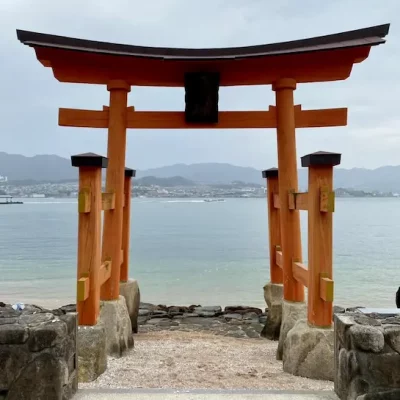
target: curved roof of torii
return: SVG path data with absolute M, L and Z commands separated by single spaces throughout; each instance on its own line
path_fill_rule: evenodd
M 290 77 L 299 82 L 313 82 L 346 79 L 350 74 L 352 65 L 367 58 L 371 47 L 385 42 L 384 38 L 389 32 L 389 24 L 306 39 L 270 44 L 242 47 L 197 49 L 148 47 L 109 43 L 17 30 L 18 39 L 24 44 L 34 48 L 38 58 L 46 67 L 51 67 L 56 78 L 63 82 L 72 82 L 106 84 L 110 79 L 123 79 L 132 85 L 165 86 L 184 86 L 184 72 L 203 71 L 220 72 L 222 86 L 261 84 L 270 84 L 280 77 Z

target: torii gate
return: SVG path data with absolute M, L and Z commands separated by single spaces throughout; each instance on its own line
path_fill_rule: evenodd
M 277 128 L 278 164 L 279 168 L 281 267 L 284 274 L 271 274 L 272 283 L 284 283 L 284 300 L 301 303 L 304 299 L 304 288 L 302 283 L 293 276 L 292 261 L 302 262 L 299 212 L 289 205 L 290 197 L 285 194 L 298 192 L 297 162 L 295 128 L 342 126 L 347 125 L 347 109 L 302 110 L 301 106 L 294 106 L 294 94 L 297 84 L 343 80 L 349 77 L 354 64 L 364 61 L 369 55 L 371 47 L 383 43 L 389 29 L 388 24 L 348 32 L 288 42 L 246 47 L 215 49 L 188 49 L 141 47 L 77 39 L 18 30 L 16 35 L 22 43 L 34 48 L 38 60 L 46 67 L 51 68 L 56 79 L 61 82 L 105 85 L 110 93 L 110 104 L 99 111 L 59 109 L 59 126 L 108 128 L 108 164 L 106 180 L 106 191 L 115 193 L 115 206 L 105 212 L 102 251 L 102 261 L 112 260 L 112 273 L 102 286 L 101 297 L 104 301 L 118 298 L 119 294 L 122 236 L 125 156 L 126 148 L 126 129 L 226 129 Z M 261 111 L 218 111 L 218 86 L 236 86 L 240 85 L 271 85 L 276 95 L 276 105 Z M 181 112 L 136 111 L 133 107 L 128 107 L 127 96 L 133 86 L 186 87 L 186 110 Z M 79 320 L 89 324 L 96 323 L 97 313 L 92 318 Z

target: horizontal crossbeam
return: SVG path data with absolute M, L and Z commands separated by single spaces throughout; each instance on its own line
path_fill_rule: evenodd
M 299 262 L 293 262 L 292 264 L 292 268 L 293 276 L 295 279 L 306 287 L 308 287 L 309 283 L 309 272 L 307 266 Z
M 289 210 L 308 210 L 308 193 L 297 193 L 293 192 L 289 194 Z M 321 190 L 320 195 L 320 212 L 335 212 L 335 192 L 327 190 Z M 280 199 L 279 194 L 273 193 L 273 205 L 275 209 L 280 209 Z
M 102 285 L 110 278 L 111 274 L 111 268 L 112 266 L 111 261 L 106 261 L 100 266 L 99 275 L 100 286 Z
M 128 107 L 127 114 L 127 128 L 134 129 L 257 129 L 276 128 L 277 124 L 276 111 L 276 107 L 270 106 L 268 111 L 219 111 L 219 122 L 214 124 L 195 124 L 185 122 L 185 112 L 163 111 L 135 111 L 132 107 Z M 316 110 L 302 110 L 300 104 L 295 107 L 295 120 L 297 128 L 327 127 L 347 125 L 347 108 L 326 109 Z M 59 126 L 73 127 L 108 128 L 109 112 L 109 108 L 105 107 L 102 111 L 83 110 L 59 108 Z
M 308 193 L 289 193 L 289 209 L 294 210 L 308 210 Z
M 79 279 L 77 283 L 77 301 L 85 301 L 89 296 L 90 282 L 89 277 L 83 277 Z

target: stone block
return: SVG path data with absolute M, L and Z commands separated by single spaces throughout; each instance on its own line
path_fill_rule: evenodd
M 309 325 L 306 319 L 297 321 L 293 328 L 289 331 L 284 342 L 283 359 L 283 370 L 294 375 L 319 380 L 334 380 L 334 332 L 333 328 L 318 328 Z
M 129 348 L 133 347 L 134 344 L 131 321 L 125 299 L 123 296 L 119 296 L 119 300 L 106 301 L 102 301 L 100 307 L 100 312 L 99 323 L 103 323 L 106 334 L 106 344 L 107 354 L 116 357 L 121 357 Z
M 283 285 L 279 284 L 268 283 L 264 287 L 264 297 L 268 307 L 268 315 L 266 316 L 266 320 L 265 325 L 261 333 L 261 336 L 271 340 L 278 340 L 280 335 L 282 319 L 282 312 L 283 290 Z
M 307 307 L 306 303 L 300 302 L 291 302 L 283 300 L 282 303 L 282 320 L 276 357 L 277 360 L 282 360 L 284 351 L 284 343 L 289 332 L 294 326 L 298 320 L 307 319 Z
M 91 326 L 78 326 L 78 338 L 77 342 L 78 346 L 78 378 L 79 382 L 89 382 L 93 381 L 106 371 L 107 367 L 106 332 L 103 323 L 98 323 L 97 325 Z
M 4 305 L 0 310 L 0 397 L 9 400 L 70 400 L 76 392 L 78 383 L 77 376 L 76 347 L 77 325 L 77 313 L 65 315 L 57 310 L 51 311 L 35 306 L 27 305 L 23 311 L 14 311 L 10 305 Z
M 138 320 L 140 301 L 140 293 L 139 286 L 137 280 L 129 280 L 126 282 L 120 282 L 120 295 L 124 297 L 126 302 L 127 307 L 131 322 L 132 330 L 133 334 L 138 332 Z
M 400 323 L 400 317 L 387 317 L 380 315 L 376 318 L 355 312 L 349 314 L 335 315 L 335 392 L 341 400 L 359 400 L 400 399 Z

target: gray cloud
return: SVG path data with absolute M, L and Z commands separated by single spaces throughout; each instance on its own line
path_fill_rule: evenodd
M 99 110 L 103 104 L 108 104 L 108 94 L 104 87 L 62 84 L 55 80 L 50 69 L 45 68 L 36 60 L 33 50 L 21 45 L 17 40 L 15 32 L 16 28 L 62 35 L 114 42 L 154 46 L 199 47 L 219 47 L 249 45 L 289 40 L 332 33 L 390 22 L 392 26 L 386 44 L 372 49 L 370 56 L 366 61 L 355 66 L 350 79 L 341 82 L 299 85 L 295 95 L 296 102 L 305 109 L 349 106 L 349 126 L 342 128 L 305 129 L 297 131 L 298 156 L 320 149 L 343 152 L 343 167 L 375 167 L 388 164 L 400 164 L 400 118 L 398 114 L 398 99 L 400 95 L 400 82 L 397 72 L 400 56 L 399 36 L 400 4 L 397 0 L 378 1 L 372 0 L 340 0 L 329 2 L 306 0 L 267 1 L 263 0 L 205 0 L 198 2 L 183 0 L 150 0 L 146 2 L 131 0 L 70 0 L 66 1 L 38 0 L 1 0 L 0 5 L 2 20 L 0 27 L 0 43 L 2 51 L 2 62 L 0 66 L 2 139 L 1 151 L 29 155 L 50 153 L 68 157 L 72 154 L 85 151 L 106 153 L 106 131 L 57 127 L 57 115 L 59 106 Z M 215 161 L 255 167 L 260 169 L 276 165 L 276 134 L 274 130 L 237 131 L 200 131 L 128 131 L 127 166 L 145 168 L 181 162 L 186 163 Z M 129 103 L 139 110 L 184 110 L 184 93 L 182 89 L 151 88 L 133 87 Z M 264 109 L 274 102 L 274 95 L 270 87 L 221 88 L 220 109 Z

